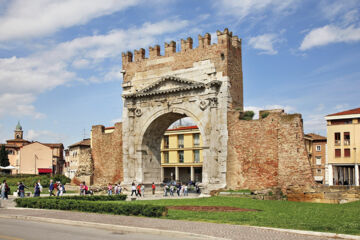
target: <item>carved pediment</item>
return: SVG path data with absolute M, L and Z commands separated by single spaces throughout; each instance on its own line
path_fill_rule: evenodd
M 190 80 L 172 76 L 164 76 L 166 77 L 161 77 L 159 80 L 140 90 L 135 93 L 129 94 L 124 94 L 123 97 L 126 98 L 133 98 L 149 96 L 154 95 L 164 95 L 170 93 L 189 91 L 191 90 L 204 88 L 206 87 L 204 83 L 201 83 Z

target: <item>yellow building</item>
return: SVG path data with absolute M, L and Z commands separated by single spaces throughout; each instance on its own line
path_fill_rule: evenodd
M 173 129 L 168 129 L 165 133 L 162 140 L 161 145 L 161 178 L 164 182 L 173 181 L 190 182 L 188 181 L 196 182 L 200 182 L 202 178 L 202 169 L 203 161 L 202 140 L 200 132 L 197 126 L 190 126 L 186 127 L 180 127 Z
M 327 148 L 329 176 L 329 185 L 354 185 L 359 186 L 359 172 L 360 150 L 360 108 L 350 110 L 328 115 L 324 118 L 327 120 Z

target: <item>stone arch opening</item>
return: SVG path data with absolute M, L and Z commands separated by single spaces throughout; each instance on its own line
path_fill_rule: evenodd
M 186 111 L 174 111 L 158 114 L 150 120 L 148 125 L 144 127 L 144 131 L 141 135 L 141 151 L 140 151 L 142 163 L 143 175 L 143 183 L 153 183 L 151 182 L 159 183 L 173 181 L 189 182 L 191 180 L 197 180 L 201 182 L 202 170 L 202 165 L 199 163 L 195 164 L 195 168 L 190 162 L 189 155 L 193 148 L 184 148 L 185 145 L 173 147 L 173 142 L 171 148 L 164 150 L 164 135 L 168 129 L 175 122 L 186 117 L 190 118 L 197 127 L 198 132 L 202 139 L 202 146 L 206 140 L 202 131 L 200 122 L 190 113 L 186 113 Z M 188 145 L 190 131 L 185 132 L 187 135 L 184 143 Z M 165 161 L 166 151 L 170 155 L 168 161 Z M 178 139 L 178 132 L 170 134 L 174 134 Z M 205 154 L 201 151 L 201 158 Z M 196 150 L 200 149 L 200 146 L 194 149 Z M 171 136 L 172 141 L 174 140 L 174 136 Z M 201 172 L 199 175 L 199 168 L 201 168 Z M 185 161 L 185 152 L 187 158 Z M 181 155 L 184 158 L 181 160 Z

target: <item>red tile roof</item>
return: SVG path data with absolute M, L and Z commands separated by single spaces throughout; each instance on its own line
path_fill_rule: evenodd
M 326 137 L 313 133 L 308 133 L 310 134 L 305 134 L 305 137 L 308 137 L 312 139 L 312 140 L 316 140 L 325 141 L 328 139 Z
M 89 146 L 90 148 L 90 139 L 85 139 L 81 141 L 76 143 L 69 146 L 67 147 L 69 148 L 79 146 Z
M 188 126 L 180 127 L 172 129 L 168 129 L 167 131 L 173 131 L 184 130 L 197 129 L 199 128 L 195 125 L 196 126 Z
M 345 111 L 332 114 L 326 116 L 332 116 L 345 115 L 360 114 L 360 108 L 357 108 L 353 109 Z

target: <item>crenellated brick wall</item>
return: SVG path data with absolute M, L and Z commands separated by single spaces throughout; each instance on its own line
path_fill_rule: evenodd
M 92 156 L 94 167 L 94 176 L 93 180 L 95 185 L 104 185 L 108 183 L 116 183 L 123 180 L 123 172 L 122 149 L 122 123 L 116 123 L 114 131 L 110 133 L 105 133 L 105 128 L 101 125 L 97 125 L 92 127 L 92 137 L 91 142 L 92 152 Z
M 228 113 L 228 130 L 229 134 L 228 147 L 227 176 L 227 188 L 236 189 L 250 189 L 255 190 L 267 188 L 281 188 L 285 193 L 287 187 L 291 185 L 305 186 L 312 186 L 314 182 L 303 139 L 302 119 L 300 114 L 286 114 L 281 111 L 271 112 L 267 117 L 263 119 L 247 121 L 245 120 L 239 120 L 239 111 L 233 111 Z

